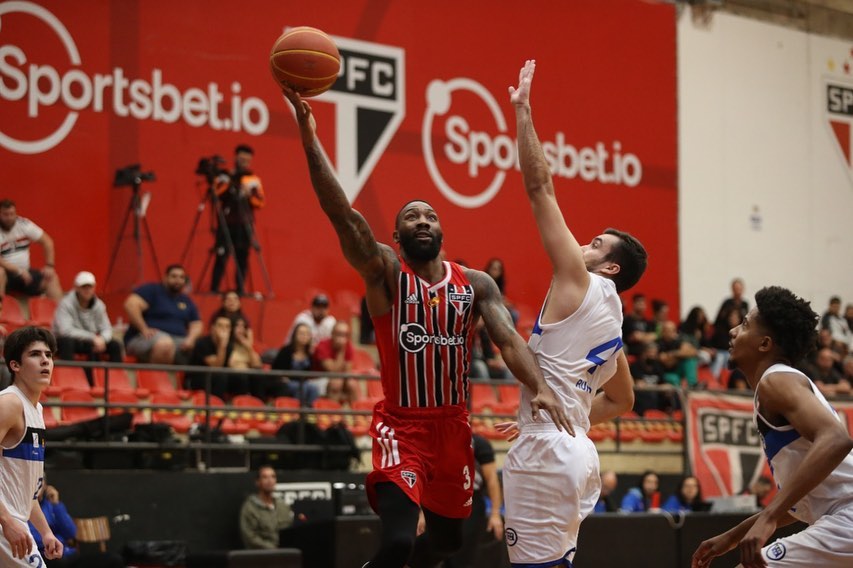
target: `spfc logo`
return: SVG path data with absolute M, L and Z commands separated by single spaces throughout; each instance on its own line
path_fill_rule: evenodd
M 829 133 L 833 141 L 839 156 L 848 175 L 853 183 L 853 142 L 851 131 L 853 127 L 853 47 L 846 58 L 839 63 L 831 59 L 828 65 L 831 74 L 824 76 L 824 111 Z
M 417 480 L 417 476 L 414 472 L 403 470 L 400 475 L 410 488 L 414 486 Z
M 350 203 L 354 202 L 405 117 L 405 73 L 404 50 L 401 48 L 331 35 L 339 49 L 341 57 L 341 68 L 338 78 L 330 90 L 318 98 L 310 101 L 315 108 L 325 102 L 335 103 L 335 142 L 334 152 L 328 152 L 320 145 L 328 160 L 330 154 L 335 157 L 335 162 L 329 160 Z
M 450 303 L 460 315 L 467 311 L 473 300 L 473 294 L 467 293 L 448 293 L 448 299 Z

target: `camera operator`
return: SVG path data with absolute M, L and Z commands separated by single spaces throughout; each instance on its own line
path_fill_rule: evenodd
M 215 246 L 216 258 L 212 276 L 211 290 L 218 293 L 227 260 L 230 254 L 229 243 L 233 248 L 237 268 L 236 273 L 236 289 L 241 296 L 245 293 L 244 284 L 248 267 L 248 257 L 250 248 L 256 246 L 254 224 L 254 210 L 264 206 L 265 198 L 260 178 L 251 171 L 251 164 L 254 154 L 252 147 L 240 144 L 235 148 L 234 171 L 220 173 L 215 180 L 214 190 L 219 200 L 222 215 L 218 217 L 219 221 Z M 225 222 L 224 228 L 221 221 Z

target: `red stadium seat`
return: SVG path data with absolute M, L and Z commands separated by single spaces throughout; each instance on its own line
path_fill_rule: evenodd
M 29 323 L 32 325 L 47 328 L 51 328 L 53 323 L 54 315 L 57 306 L 57 302 L 51 298 L 40 296 L 28 298 L 28 303 L 30 314 Z
M 59 396 L 63 391 L 70 390 L 85 391 L 97 396 L 97 388 L 93 391 L 90 386 L 87 378 L 83 369 L 78 367 L 55 367 L 53 372 L 52 383 L 44 392 L 49 397 Z
M 481 413 L 488 409 L 492 410 L 499 404 L 493 388 L 491 384 L 472 384 L 470 389 L 471 393 L 471 408 L 474 413 Z
M 661 410 L 655 409 L 650 409 L 645 411 L 643 415 L 643 419 L 648 420 L 667 420 L 667 421 L 671 419 L 670 415 L 665 412 Z
M 180 410 L 156 409 L 151 412 L 151 419 L 153 423 L 164 423 L 170 425 L 177 433 L 184 433 L 188 432 L 192 422 L 188 415 Z M 175 392 L 155 392 L 152 396 L 152 404 L 172 405 L 176 406 L 182 404 L 182 398 Z
M 132 391 L 117 390 L 113 391 L 111 387 L 110 392 L 109 403 L 114 404 L 134 404 L 138 403 L 137 395 Z M 109 415 L 120 414 L 125 412 L 129 412 L 133 415 L 132 424 L 134 427 L 140 424 L 146 424 L 150 422 L 143 410 L 132 408 L 123 408 L 122 407 L 109 409 Z
M 353 416 L 353 424 L 350 429 L 354 436 L 368 435 L 372 417 L 369 413 L 368 415 L 357 415 Z M 351 406 L 352 411 L 372 411 L 377 401 L 367 399 L 354 401 Z
M 301 407 L 301 403 L 298 398 L 292 397 L 281 396 L 274 399 L 274 407 L 278 409 L 298 409 Z M 286 413 L 278 415 L 276 422 L 280 424 L 284 422 L 288 422 L 296 420 L 299 418 L 299 414 L 295 413 Z
M 94 375 L 95 388 L 93 388 L 93 393 L 97 396 L 103 396 L 105 381 L 105 376 L 108 371 L 109 377 L 109 388 L 111 395 L 115 392 L 128 392 L 133 393 L 140 399 L 148 398 L 151 394 L 149 390 L 144 388 L 135 388 L 132 384 L 127 370 L 123 369 L 113 369 L 95 368 Z
M 175 394 L 183 399 L 188 399 L 190 395 L 189 392 L 181 389 L 176 389 L 174 382 L 167 372 L 154 370 L 142 369 L 137 370 L 137 385 L 141 388 L 146 389 L 152 393 L 171 394 Z
M 341 404 L 339 402 L 329 399 L 320 397 L 314 401 L 314 406 L 315 410 L 338 410 L 342 408 Z M 317 423 L 320 428 L 324 429 L 329 427 L 336 423 L 341 421 L 341 415 L 337 414 L 317 414 Z
M 47 407 L 43 406 L 43 410 L 42 411 L 46 429 L 54 428 L 59 425 L 59 421 L 55 417 L 52 407 Z
M 7 294 L 2 299 L 2 312 L 0 312 L 0 325 L 6 327 L 7 331 L 11 332 L 28 324 L 21 306 L 16 298 Z
M 226 415 L 225 410 L 215 411 L 211 412 L 210 423 L 212 428 L 219 427 L 224 434 L 229 435 L 242 435 L 247 433 L 250 429 L 249 425 L 244 423 L 237 423 Z M 191 397 L 191 404 L 194 406 L 205 406 L 205 393 L 202 391 L 194 391 Z M 210 406 L 215 407 L 224 407 L 224 401 L 216 395 L 210 395 Z M 206 414 L 204 410 L 197 410 L 195 413 L 195 421 L 201 424 L 205 423 L 206 419 Z
M 247 412 L 241 412 L 237 420 L 247 424 L 253 429 L 264 435 L 272 435 L 276 433 L 279 426 L 275 421 L 270 419 L 270 415 L 263 411 Z M 248 408 L 266 409 L 266 405 L 262 400 L 250 395 L 237 395 L 232 400 L 232 405 L 237 407 Z
M 354 352 L 353 365 L 353 372 L 367 374 L 378 370 L 376 362 L 372 355 L 367 351 L 357 347 L 354 347 L 353 352 Z
M 61 409 L 62 423 L 68 424 L 87 421 L 99 418 L 100 414 L 99 409 L 94 407 L 73 407 L 63 406 Z M 64 390 L 60 396 L 61 403 L 91 403 L 95 402 L 93 397 L 89 392 L 87 383 L 87 390 Z

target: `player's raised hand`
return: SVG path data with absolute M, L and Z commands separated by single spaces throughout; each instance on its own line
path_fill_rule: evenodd
M 539 410 L 546 410 L 559 430 L 564 430 L 572 436 L 575 436 L 573 426 L 565 412 L 563 405 L 559 400 L 551 388 L 547 384 L 543 384 L 541 389 L 531 401 L 532 415 L 533 419 L 538 421 L 540 416 Z
M 517 87 L 509 86 L 510 101 L 514 105 L 523 106 L 529 104 L 530 95 L 533 77 L 535 70 L 535 60 L 527 60 L 519 73 L 519 81 Z
M 504 422 L 498 423 L 494 425 L 495 429 L 501 434 L 505 436 L 507 441 L 512 441 L 516 439 L 520 435 L 520 431 L 518 427 L 518 423 L 514 421 Z
M 296 91 L 286 85 L 282 90 L 283 94 L 290 102 L 294 109 L 296 118 L 299 125 L 304 145 L 313 142 L 316 130 L 316 123 L 310 106 Z

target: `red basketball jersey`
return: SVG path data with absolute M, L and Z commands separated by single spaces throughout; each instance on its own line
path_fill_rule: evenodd
M 386 407 L 433 407 L 465 404 L 467 397 L 471 348 L 474 332 L 474 290 L 460 266 L 450 262 L 444 262 L 445 276 L 439 283 L 431 284 L 418 277 L 402 260 L 396 296 L 389 313 L 373 319 L 381 364 L 382 383 Z

